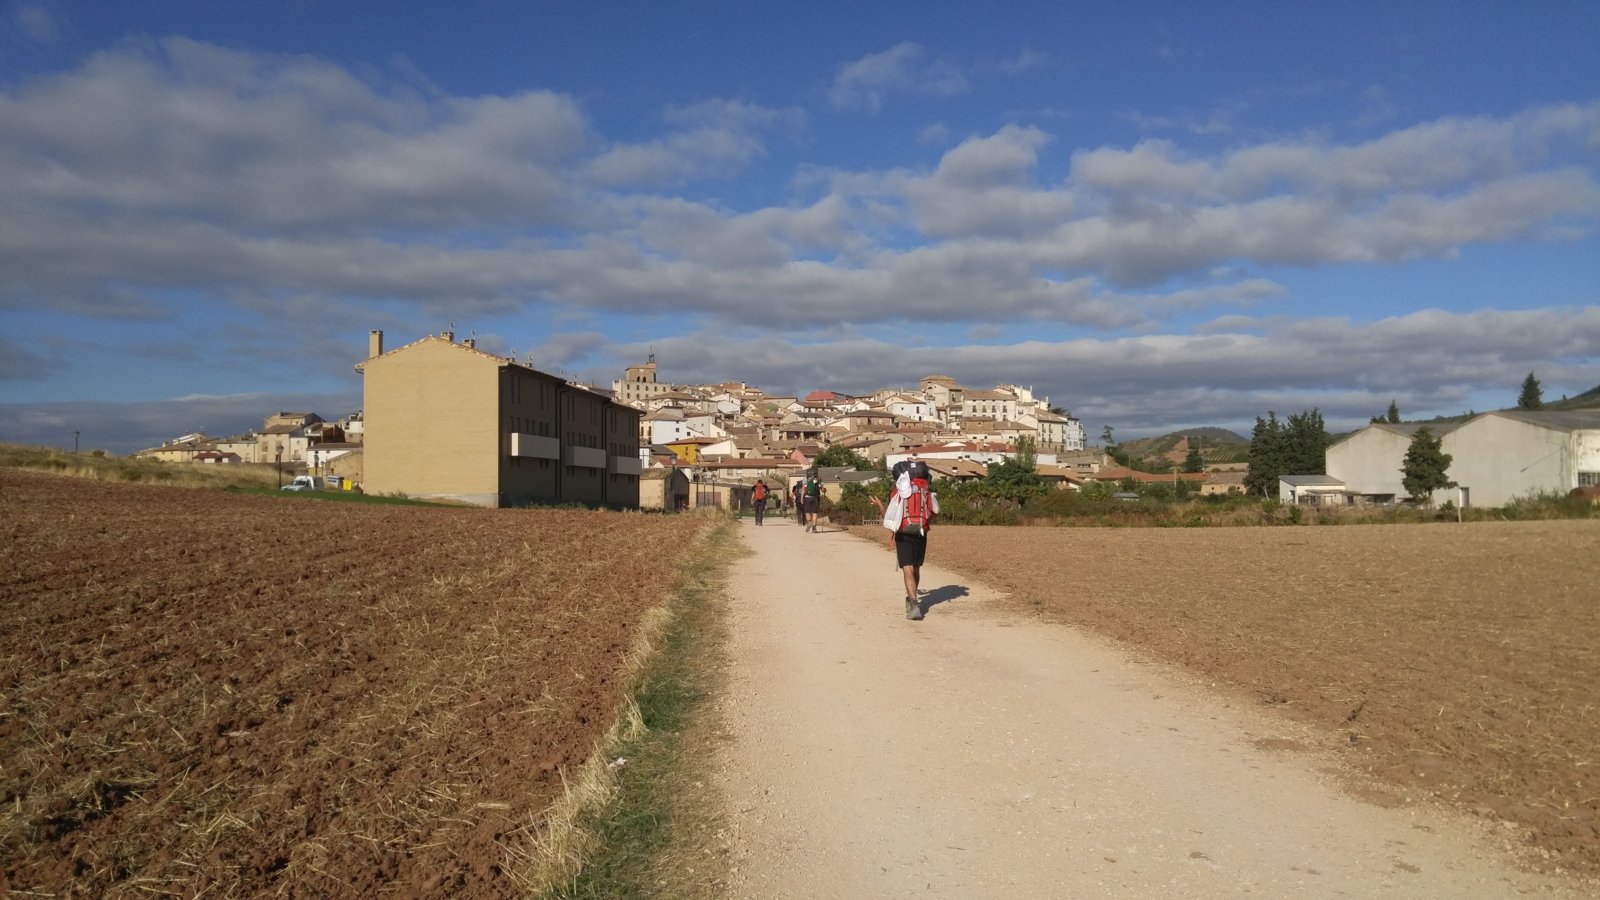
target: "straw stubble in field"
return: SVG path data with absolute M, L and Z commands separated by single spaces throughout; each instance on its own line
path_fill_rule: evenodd
M 1140 647 L 1321 727 L 1328 744 L 1407 794 L 1422 791 L 1518 829 L 1557 866 L 1600 874 L 1600 699 L 1600 521 L 1272 528 L 1132 529 L 940 527 L 930 545 L 930 559 L 1006 590 L 1016 604 L 1052 620 L 1079 625 Z
M 584 760 L 615 717 L 622 692 L 619 671 L 643 612 L 671 591 L 700 521 L 576 511 L 500 511 L 353 506 L 117 484 L 0 469 L 0 489 L 8 514 L 0 560 L 0 604 L 7 639 L 0 653 L 0 888 L 99 895 L 127 891 L 252 894 L 281 890 L 354 896 L 387 890 L 475 897 L 516 895 L 503 844 L 519 839 L 562 789 L 562 774 Z

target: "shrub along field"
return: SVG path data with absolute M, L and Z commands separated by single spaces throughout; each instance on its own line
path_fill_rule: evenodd
M 0 468 L 0 634 L 0 892 L 103 896 L 119 894 L 517 896 L 542 813 L 561 792 L 564 773 L 585 761 L 617 715 L 625 687 L 622 669 L 644 613 L 672 592 L 705 519 L 565 510 L 491 510 L 351 505 L 102 480 Z
M 929 561 L 1005 589 L 1018 607 L 1049 620 L 1080 626 L 1132 645 L 1317 727 L 1325 745 L 1391 786 L 1389 801 L 1428 794 L 1508 826 L 1562 868 L 1600 874 L 1600 583 L 1600 520 L 1391 525 L 1342 528 L 1009 528 L 937 527 L 930 542 Z M 857 532 L 882 545 L 882 530 L 866 525 Z

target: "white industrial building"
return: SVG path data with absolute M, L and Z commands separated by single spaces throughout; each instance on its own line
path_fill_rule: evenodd
M 1600 484 L 1600 410 L 1556 411 L 1510 410 L 1482 414 L 1465 423 L 1373 423 L 1327 449 L 1326 474 L 1345 482 L 1348 496 L 1379 502 L 1410 498 L 1401 483 L 1404 456 L 1416 431 L 1425 426 L 1441 437 L 1441 450 L 1453 457 L 1446 474 L 1460 487 L 1437 491 L 1432 499 L 1437 503 L 1460 500 L 1467 505 L 1500 507 L 1520 497 L 1541 493 L 1566 493 L 1577 487 Z
M 1447 475 L 1461 487 L 1464 504 L 1495 507 L 1534 493 L 1567 493 L 1576 487 L 1600 485 L 1600 410 L 1556 411 L 1505 410 L 1478 416 L 1443 437 L 1442 450 L 1453 457 Z M 1457 499 L 1455 488 L 1436 492 L 1435 502 Z
M 1427 426 L 1435 436 L 1446 435 L 1458 427 L 1458 423 L 1375 423 L 1328 447 L 1325 456 L 1325 473 L 1345 483 L 1347 496 L 1359 502 L 1387 503 L 1410 497 L 1402 485 L 1402 466 L 1405 454 L 1416 432 Z

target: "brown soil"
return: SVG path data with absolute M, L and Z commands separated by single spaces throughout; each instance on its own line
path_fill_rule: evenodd
M 562 789 L 561 773 L 586 759 L 615 717 L 623 690 L 619 670 L 640 613 L 672 590 L 685 552 L 702 524 L 692 519 L 588 512 L 379 507 L 101 482 L 0 469 L 0 634 L 0 891 L 313 896 L 516 896 L 519 890 L 506 854 Z
M 1053 621 L 1079 625 L 1150 651 L 1206 678 L 1320 727 L 1326 744 L 1405 794 L 1421 791 L 1517 828 L 1556 866 L 1589 874 L 1600 872 L 1600 713 L 1600 521 L 1450 525 L 1172 529 L 939 528 L 934 534 L 929 559 L 1004 589 L 1015 604 Z M 882 529 L 865 527 L 857 532 L 882 545 Z

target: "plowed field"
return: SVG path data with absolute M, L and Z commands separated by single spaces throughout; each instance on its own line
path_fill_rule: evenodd
M 507 852 L 561 790 L 561 772 L 586 759 L 617 713 L 622 688 L 619 667 L 633 641 L 639 614 L 669 593 L 700 526 L 696 520 L 609 513 L 364 506 L 102 482 L 0 469 L 0 889 L 99 897 L 168 894 L 183 896 L 515 896 Z
M 1391 786 L 1390 801 L 1430 794 L 1496 822 L 1533 844 L 1552 864 L 1590 874 L 1600 873 L 1600 538 L 1600 521 L 1551 522 L 1274 528 L 1133 529 L 943 527 L 930 540 L 929 559 L 1004 589 L 1021 608 L 1051 620 L 1078 625 L 1148 650 L 1246 698 L 1315 724 L 1326 743 Z M 856 530 L 883 545 L 882 529 Z

